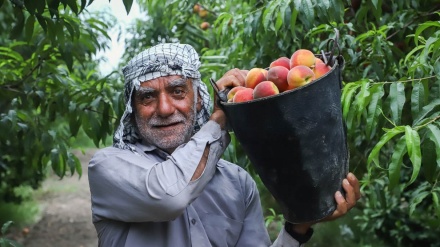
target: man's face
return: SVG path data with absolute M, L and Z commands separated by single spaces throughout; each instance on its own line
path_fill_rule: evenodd
M 168 76 L 161 77 L 141 83 L 139 90 L 136 91 L 134 97 L 134 108 L 136 125 L 143 140 L 158 147 L 163 150 L 169 153 L 173 152 L 175 148 L 189 140 L 193 131 L 195 113 L 194 92 L 191 81 L 183 79 L 179 76 Z

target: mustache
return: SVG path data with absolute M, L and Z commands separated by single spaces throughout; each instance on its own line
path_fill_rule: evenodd
M 165 126 L 180 123 L 182 123 L 186 121 L 186 119 L 183 115 L 177 114 L 178 115 L 174 115 L 165 119 L 164 119 L 160 117 L 154 116 L 149 120 L 147 124 L 150 126 L 154 127 L 161 126 Z

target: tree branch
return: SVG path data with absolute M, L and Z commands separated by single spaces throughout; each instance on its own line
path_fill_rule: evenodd
M 105 113 L 97 111 L 93 109 L 90 107 L 84 107 L 83 110 L 89 111 L 97 113 L 101 115 L 105 115 L 103 114 Z M 104 114 L 111 118 L 116 120 L 119 118 L 112 116 L 114 115 Z
M 437 9 L 421 15 L 417 18 L 412 19 L 412 20 L 407 23 L 400 29 L 396 31 L 387 37 L 386 40 L 388 40 L 404 29 L 405 29 L 410 25 L 420 18 L 420 17 L 424 17 L 435 14 L 440 11 L 440 9 Z M 436 6 L 434 9 L 437 8 Z

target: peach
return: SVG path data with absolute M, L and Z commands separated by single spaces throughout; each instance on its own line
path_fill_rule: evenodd
M 267 77 L 268 71 L 264 69 L 260 68 L 252 68 L 247 74 L 245 80 L 245 87 L 254 89 L 256 85 L 261 82 L 267 80 Z
M 200 5 L 199 4 L 195 4 L 193 7 L 193 13 L 198 13 L 200 9 Z
M 233 87 L 228 93 L 227 96 L 228 102 L 232 102 L 233 98 L 238 91 L 245 89 L 245 87 L 243 86 L 235 86 L 237 87 Z
M 267 78 L 268 81 L 271 81 L 276 85 L 280 92 L 287 90 L 288 86 L 287 80 L 287 76 L 290 70 L 285 67 L 281 66 L 274 66 L 276 67 L 269 68 Z
M 289 71 L 290 69 L 290 59 L 286 57 L 281 57 L 277 59 L 271 63 L 269 67 L 271 68 L 277 66 L 282 66 L 288 69 Z
M 203 18 L 207 17 L 208 13 L 208 11 L 207 10 L 202 8 L 201 6 L 198 13 L 201 18 Z
M 319 63 L 317 64 L 316 64 L 313 70 L 313 71 L 315 75 L 314 79 L 317 79 L 329 72 L 331 69 L 331 67 L 323 63 Z
M 313 67 L 315 64 L 315 56 L 310 50 L 304 49 L 299 49 L 292 54 L 290 61 L 290 69 L 294 68 L 295 66 L 302 65 L 309 67 Z
M 313 70 L 304 65 L 298 65 L 291 69 L 288 74 L 287 78 L 289 86 L 288 89 L 293 89 L 307 84 L 313 80 L 314 76 Z
M 325 63 L 319 58 L 315 58 L 315 66 L 318 64 Z
M 233 98 L 233 102 L 235 103 L 244 102 L 248 101 L 253 100 L 253 91 L 255 91 L 251 88 L 245 88 L 245 89 L 237 91 L 234 97 Z
M 200 24 L 200 28 L 203 30 L 207 30 L 210 26 L 210 23 L 208 22 L 203 22 Z
M 278 94 L 279 92 L 279 90 L 275 84 L 271 81 L 263 81 L 257 85 L 253 91 L 253 98 L 256 99 L 265 97 Z

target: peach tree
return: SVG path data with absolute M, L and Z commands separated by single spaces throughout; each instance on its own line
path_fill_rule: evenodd
M 160 42 L 179 42 L 192 44 L 201 54 L 202 70 L 206 83 L 209 78 L 218 78 L 226 71 L 234 67 L 241 68 L 265 67 L 276 58 L 291 55 L 297 48 L 305 48 L 315 51 L 325 50 L 328 39 L 333 38 L 335 27 L 340 33 L 339 44 L 345 63 L 341 104 L 343 115 L 346 123 L 350 150 L 350 168 L 361 180 L 364 197 L 358 207 L 360 211 L 355 218 L 359 228 L 370 238 L 377 238 L 392 246 L 397 242 L 401 246 L 426 245 L 439 242 L 438 231 L 440 227 L 440 100 L 440 60 L 440 1 L 415 1 L 407 0 L 395 1 L 329 0 L 323 1 L 301 0 L 282 0 L 266 1 L 262 0 L 234 1 L 178 1 L 140 0 L 140 5 L 146 17 L 136 22 L 129 30 L 130 35 L 126 40 L 127 46 L 126 59 L 142 49 Z M 229 160 L 252 169 L 239 145 L 234 138 L 225 155 Z
M 109 38 L 107 32 L 115 22 L 108 16 L 88 13 L 85 7 L 93 1 L 25 0 L 0 0 L 0 189 L 0 202 L 19 202 L 23 199 L 16 189 L 22 187 L 37 188 L 51 170 L 61 178 L 66 175 L 81 174 L 81 165 L 78 159 L 71 151 L 72 140 L 82 131 L 98 146 L 111 134 L 120 104 L 121 85 L 113 75 L 101 75 L 97 69 L 98 62 L 95 58 L 98 51 L 106 49 Z

